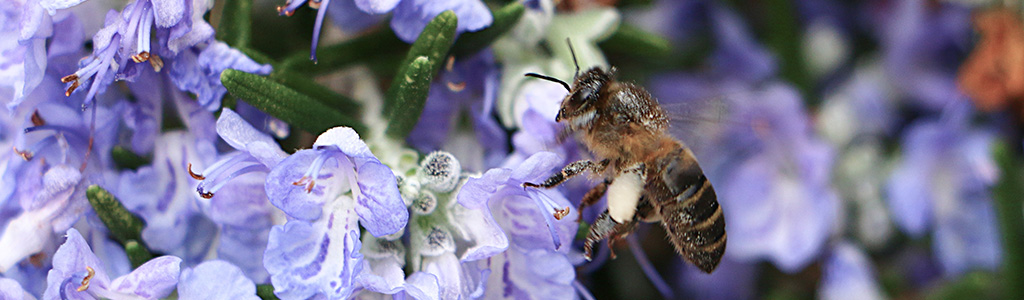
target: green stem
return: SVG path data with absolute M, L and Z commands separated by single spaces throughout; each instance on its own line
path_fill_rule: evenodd
M 240 47 L 247 46 L 251 38 L 252 8 L 252 0 L 224 0 L 224 5 L 220 22 L 216 34 L 217 39 L 223 41 L 233 47 Z
M 812 101 L 810 95 L 812 87 L 812 82 L 805 65 L 800 37 L 802 36 L 795 11 L 795 5 L 792 0 L 766 0 L 763 4 L 765 11 L 765 25 L 768 31 L 765 42 L 770 49 L 778 56 L 780 65 L 780 75 L 798 88 L 806 101 Z
M 997 144 L 995 151 L 995 156 L 1002 172 L 1000 180 L 994 190 L 996 209 L 1001 231 L 1003 250 L 1003 286 L 1005 290 L 1005 299 L 1024 299 L 1024 246 L 1024 207 L 1022 203 L 1022 195 L 1024 195 L 1024 175 L 1020 170 L 1024 166 L 1019 158 L 1004 144 Z

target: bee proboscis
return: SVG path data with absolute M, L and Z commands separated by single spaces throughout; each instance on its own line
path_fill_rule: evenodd
M 608 195 L 608 207 L 591 225 L 584 245 L 585 257 L 591 260 L 593 244 L 609 238 L 609 245 L 624 238 L 635 229 L 637 222 L 660 222 L 677 252 L 704 272 L 710 273 L 716 268 L 724 253 L 727 239 L 724 217 L 711 183 L 707 180 L 692 151 L 667 131 L 669 122 L 662 107 L 645 89 L 631 83 L 617 81 L 614 77 L 615 68 L 605 69 L 594 67 L 581 74 L 570 42 L 569 46 L 576 68 L 572 85 L 553 77 L 532 73 L 524 75 L 560 83 L 570 93 L 563 99 L 555 121 L 565 124 L 567 133 L 572 134 L 595 156 L 596 160 L 582 160 L 571 163 L 539 184 L 524 182 L 525 187 L 552 188 L 572 177 L 587 171 L 605 178 L 581 199 L 579 210 L 596 202 L 604 195 Z

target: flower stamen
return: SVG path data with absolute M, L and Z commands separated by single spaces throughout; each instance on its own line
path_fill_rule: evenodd
M 457 82 L 459 83 L 451 82 L 447 82 L 447 88 L 451 91 L 455 92 L 459 92 L 463 91 L 466 87 L 467 86 L 466 82 Z
M 205 177 L 200 174 L 194 173 L 192 170 L 192 165 L 193 164 L 189 163 L 187 169 L 188 167 L 188 172 L 190 176 L 194 179 L 199 180 L 205 180 Z
M 74 92 L 80 85 L 79 76 L 76 74 L 70 74 L 72 75 L 68 75 L 61 78 L 62 83 L 67 83 L 71 82 L 72 84 L 68 87 L 66 91 L 65 96 L 70 96 L 70 94 Z
M 553 215 L 556 220 L 560 220 L 569 214 L 570 210 L 570 206 L 567 206 L 561 209 L 556 209 Z
M 91 279 L 95 276 L 95 271 L 92 267 L 86 266 L 86 269 L 88 273 L 83 279 L 80 286 L 76 289 L 76 291 L 81 292 L 86 290 L 89 288 Z
M 147 61 L 150 59 L 150 53 L 146 51 L 142 51 L 142 52 L 135 55 L 131 56 L 132 61 L 136 62 L 134 63 L 139 63 Z
M 159 56 L 155 54 L 151 54 L 148 61 L 155 71 L 156 72 L 160 72 L 163 66 L 164 66 L 164 62 L 162 60 Z
M 22 151 L 17 149 L 17 147 L 12 147 L 13 151 L 26 161 L 30 161 L 33 157 L 33 153 L 32 153 L 28 151 Z

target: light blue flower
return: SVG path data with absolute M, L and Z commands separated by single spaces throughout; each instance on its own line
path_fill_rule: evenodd
M 168 296 L 178 282 L 180 258 L 170 256 L 162 256 L 150 260 L 128 274 L 112 279 L 90 247 L 76 229 L 67 230 L 67 240 L 56 252 L 53 263 L 54 267 L 49 273 L 47 279 L 48 288 L 41 299 L 117 299 L 137 297 L 146 298 L 160 298 Z
M 319 294 L 331 299 L 347 298 L 357 286 L 355 280 L 362 267 L 362 259 L 359 223 L 373 236 L 380 237 L 398 232 L 404 228 L 409 218 L 408 213 L 400 194 L 394 174 L 372 154 L 367 146 L 351 128 L 337 127 L 322 133 L 311 149 L 298 151 L 276 165 L 268 175 L 265 188 L 271 203 L 284 211 L 291 218 L 287 224 L 275 226 L 271 231 L 264 261 L 278 296 L 306 298 Z
M 895 222 L 903 230 L 916 238 L 926 234 L 929 229 L 934 230 L 932 238 L 936 258 L 947 275 L 956 275 L 974 268 L 994 269 L 1000 262 L 1001 251 L 992 200 L 988 191 L 998 179 L 998 171 L 991 156 L 992 134 L 983 130 L 968 126 L 971 111 L 964 100 L 947 108 L 940 119 L 915 122 L 907 130 L 903 138 L 902 157 L 888 182 L 889 205 Z
M 513 169 L 503 168 L 491 169 L 478 178 L 470 178 L 458 193 L 458 202 L 467 208 L 489 211 L 485 215 L 498 225 L 508 238 L 510 248 L 485 260 L 478 260 L 479 268 L 489 270 L 484 293 L 487 298 L 548 297 L 563 299 L 570 299 L 576 296 L 572 283 L 575 279 L 575 272 L 567 255 L 570 247 L 564 247 L 576 233 L 576 212 L 572 211 L 558 221 L 553 217 L 555 211 L 568 208 L 569 202 L 555 190 L 523 189 L 522 183 L 543 180 L 558 166 L 561 159 L 551 152 L 540 152 L 529 157 Z

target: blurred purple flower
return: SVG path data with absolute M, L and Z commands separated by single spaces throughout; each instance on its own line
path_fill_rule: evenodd
M 817 256 L 832 232 L 839 201 L 829 184 L 833 159 L 833 149 L 814 135 L 799 95 L 792 87 L 776 82 L 753 88 L 736 81 L 711 81 L 705 78 L 684 75 L 660 78 L 653 86 L 654 95 L 669 96 L 684 93 L 697 96 L 696 100 L 668 105 L 669 114 L 692 113 L 696 115 L 678 117 L 699 119 L 705 115 L 711 119 L 693 124 L 673 124 L 672 131 L 691 147 L 716 190 L 726 218 L 730 241 L 727 256 L 743 261 L 765 257 L 786 273 L 798 271 Z M 817 213 L 811 214 L 803 213 L 809 210 Z
M 819 299 L 833 300 L 848 299 L 885 299 L 881 289 L 876 281 L 871 261 L 859 248 L 848 242 L 839 242 L 832 248 L 825 261 L 823 277 L 817 295 Z
M 53 268 L 49 273 L 47 279 L 48 288 L 41 299 L 96 299 L 159 298 L 168 296 L 178 282 L 180 258 L 170 256 L 163 256 L 152 259 L 137 268 L 130 273 L 112 280 L 97 256 L 92 251 L 78 231 L 72 228 L 67 231 L 67 240 L 57 251 L 54 257 Z
M 42 80 L 50 57 L 81 50 L 82 29 L 76 18 L 69 13 L 63 12 L 56 14 L 55 10 L 67 8 L 75 5 L 82 1 L 63 1 L 45 0 L 43 1 L 9 1 L 0 11 L 0 54 L 0 90 L 0 102 L 4 102 L 11 111 L 31 93 Z
M 362 267 L 361 243 L 358 222 L 372 235 L 380 237 L 398 232 L 405 227 L 409 217 L 393 173 L 372 154 L 367 146 L 351 128 L 337 127 L 320 134 L 312 149 L 298 151 L 276 165 L 268 175 L 265 188 L 270 201 L 292 218 L 287 224 L 274 226 L 270 234 L 264 261 L 278 296 L 305 298 L 319 294 L 331 299 L 346 298 L 356 289 L 355 280 Z
M 24 290 L 18 282 L 12 279 L 8 278 L 0 278 L 0 299 L 21 300 L 35 300 L 34 296 L 28 292 Z
M 677 286 L 684 287 L 687 294 L 695 299 L 704 299 L 708 300 L 721 299 L 754 299 L 757 291 L 757 280 L 760 273 L 756 264 L 739 262 L 726 255 L 712 274 L 708 274 L 696 268 L 692 264 L 681 259 L 674 260 L 675 264 L 681 272 L 681 276 L 675 277 Z
M 178 299 L 240 299 L 255 300 L 260 299 L 256 294 L 256 287 L 252 280 L 248 279 L 239 268 L 225 261 L 219 260 L 212 260 L 201 263 L 194 268 L 186 268 L 181 271 L 177 288 Z
M 920 121 L 913 124 L 906 131 L 902 144 L 902 159 L 893 172 L 888 185 L 889 204 L 897 225 L 912 236 L 923 236 L 929 228 L 934 230 L 932 240 L 936 256 L 947 275 L 956 275 L 973 268 L 995 269 L 1000 261 L 1001 251 L 993 206 L 988 189 L 993 186 L 999 177 L 997 168 L 991 156 L 992 134 L 983 130 L 969 127 L 971 110 L 965 100 L 958 98 L 959 103 L 948 107 L 939 120 Z
M 562 247 L 562 241 L 570 242 L 577 229 L 576 214 L 574 210 L 560 220 L 554 220 L 553 213 L 570 205 L 567 199 L 555 190 L 523 189 L 522 183 L 543 180 L 560 165 L 561 159 L 555 154 L 548 152 L 540 152 L 529 157 L 513 169 L 505 168 L 491 169 L 478 178 L 470 178 L 458 193 L 458 203 L 472 210 L 488 210 L 484 215 L 501 228 L 509 242 L 509 249 L 485 260 L 478 261 L 482 269 L 490 269 L 485 292 L 487 298 L 547 297 L 569 299 L 577 297 L 572 284 L 575 278 L 575 272 L 567 255 L 570 247 Z
M 892 83 L 915 104 L 933 111 L 939 111 L 952 100 L 951 95 L 961 95 L 955 82 L 956 72 L 970 50 L 971 34 L 971 18 L 969 8 L 953 3 L 945 2 L 933 3 L 922 0 L 888 2 L 886 7 L 879 7 L 869 12 L 868 26 L 873 28 L 879 37 L 883 55 L 884 65 Z
M 473 171 L 481 171 L 487 168 L 497 166 L 507 153 L 506 134 L 492 114 L 500 73 L 490 52 L 485 51 L 463 61 L 457 61 L 441 72 L 440 79 L 432 85 L 425 107 L 417 124 L 407 140 L 414 147 L 423 152 L 429 152 L 443 149 L 459 157 L 463 168 Z M 459 128 L 465 117 L 472 124 L 474 133 L 463 133 L 463 128 Z

